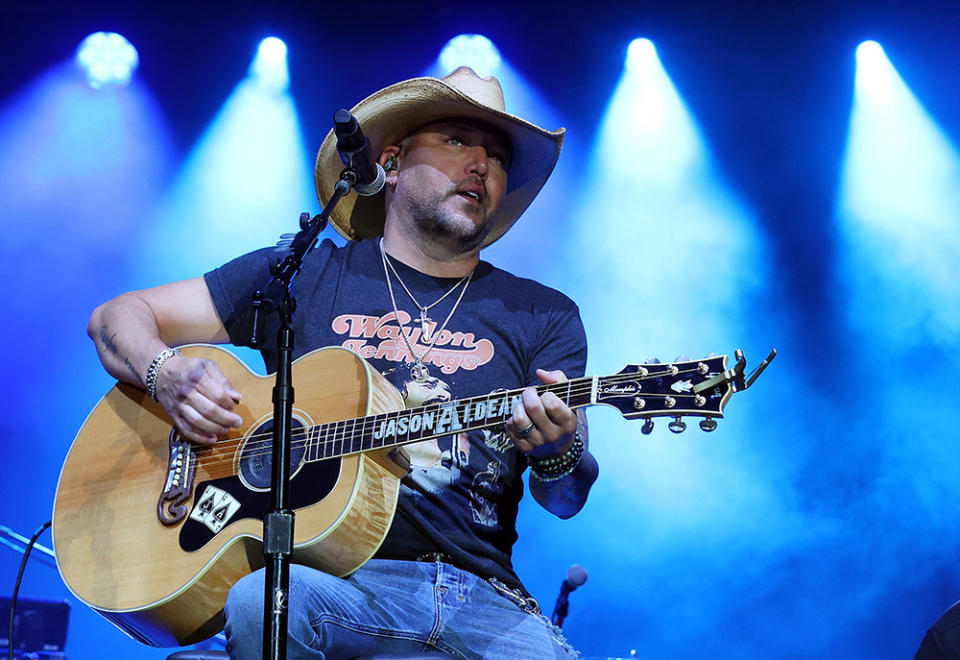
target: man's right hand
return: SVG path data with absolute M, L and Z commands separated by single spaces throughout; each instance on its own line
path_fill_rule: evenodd
M 244 419 L 233 411 L 241 399 L 241 394 L 234 389 L 214 360 L 192 358 L 176 354 L 163 364 L 157 376 L 157 398 L 183 436 L 197 444 L 213 444 L 218 436 L 242 425 Z
M 152 361 L 167 347 L 195 343 L 227 343 L 229 337 L 216 309 L 205 280 L 200 277 L 124 294 L 98 306 L 92 314 L 88 326 L 88 334 L 95 343 L 99 356 L 107 371 L 120 381 L 143 387 Z M 185 438 L 200 444 L 211 444 L 222 434 L 242 424 L 242 418 L 233 411 L 241 398 L 214 361 L 175 355 L 162 363 L 156 378 L 157 399 Z

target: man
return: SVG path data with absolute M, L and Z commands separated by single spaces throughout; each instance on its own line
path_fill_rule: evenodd
M 548 132 L 505 112 L 500 84 L 462 67 L 442 80 L 426 78 L 404 81 L 373 94 L 352 109 L 386 171 L 386 191 L 375 198 L 345 197 L 330 219 L 351 242 L 341 249 L 325 241 L 310 254 L 297 278 L 296 356 L 328 344 L 352 348 L 394 381 L 409 405 L 486 395 L 500 388 L 526 388 L 504 426 L 408 445 L 412 471 L 402 481 L 398 510 L 389 533 L 374 558 L 345 580 L 300 566 L 291 566 L 288 658 L 340 658 L 384 652 L 436 650 L 462 657 L 551 658 L 575 655 L 524 590 L 510 563 L 523 468 L 529 465 L 531 494 L 542 506 L 564 519 L 578 513 L 599 470 L 588 450 L 585 418 L 551 393 L 539 394 L 531 385 L 560 382 L 583 373 L 587 350 L 577 307 L 562 294 L 531 281 L 517 278 L 478 259 L 480 249 L 502 236 L 536 196 L 558 159 L 564 131 Z M 269 249 L 240 258 L 200 278 L 122 295 L 95 310 L 88 328 L 107 370 L 121 380 L 148 387 L 184 436 L 197 443 L 210 443 L 243 421 L 233 410 L 242 397 L 213 362 L 186 358 L 169 347 L 191 342 L 247 343 L 251 331 L 250 296 L 263 281 Z M 226 609 L 228 648 L 233 659 L 257 658 L 261 652 L 263 577 L 261 571 L 241 579 L 231 590 Z M 317 156 L 316 181 L 321 202 L 328 198 L 341 168 L 332 134 L 328 135 Z M 275 346 L 262 351 L 269 370 L 276 368 Z M 277 320 L 271 320 L 262 336 L 273 338 Z
M 960 602 L 957 602 L 947 609 L 926 632 L 915 655 L 913 660 L 955 660 L 960 658 Z

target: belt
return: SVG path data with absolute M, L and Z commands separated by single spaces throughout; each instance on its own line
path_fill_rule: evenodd
M 415 557 L 413 561 L 422 562 L 434 563 L 437 562 L 454 565 L 454 559 L 449 555 L 442 552 L 427 552 L 429 553 L 424 553 Z

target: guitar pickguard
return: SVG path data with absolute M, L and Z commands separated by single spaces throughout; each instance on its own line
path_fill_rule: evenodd
M 193 509 L 180 531 L 179 544 L 184 551 L 194 551 L 206 546 L 224 527 L 237 520 L 253 518 L 262 520 L 271 506 L 270 487 L 272 472 L 272 420 L 269 420 L 254 431 L 240 450 L 237 460 L 237 475 L 200 482 L 197 486 Z M 303 460 L 305 453 L 304 423 L 295 418 L 291 432 L 289 499 L 291 509 L 296 510 L 318 503 L 332 492 L 340 476 L 341 462 L 340 458 L 308 462 Z

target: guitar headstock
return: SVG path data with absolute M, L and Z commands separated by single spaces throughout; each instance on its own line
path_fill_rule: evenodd
M 598 378 L 595 403 L 614 406 L 628 419 L 646 418 L 642 431 L 649 434 L 653 428 L 652 417 L 674 417 L 668 427 L 677 434 L 686 428 L 686 423 L 681 420 L 685 416 L 703 417 L 699 427 L 705 431 L 713 431 L 717 425 L 716 419 L 722 418 L 725 404 L 733 393 L 748 388 L 776 355 L 775 349 L 748 377 L 743 374 L 747 364 L 740 350 L 735 353 L 737 362 L 733 369 L 727 370 L 727 355 L 670 363 L 647 363 L 627 366 L 615 375 Z

